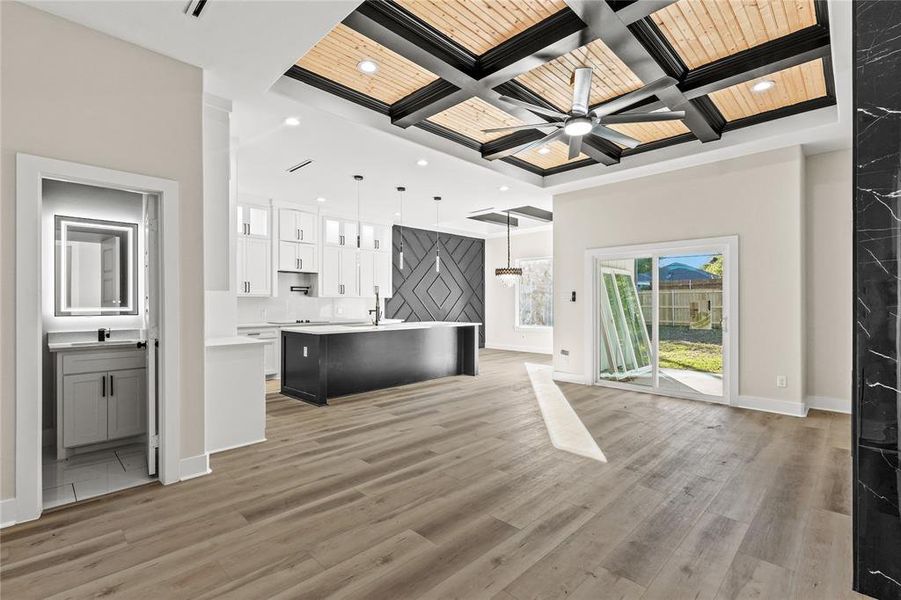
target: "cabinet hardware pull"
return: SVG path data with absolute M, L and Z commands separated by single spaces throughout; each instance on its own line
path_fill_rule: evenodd
M 102 375 L 102 397 L 106 397 L 106 375 Z
M 114 396 L 114 376 L 110 374 L 109 376 L 110 382 L 110 396 Z
M 300 230 L 298 227 L 296 230 L 296 239 L 300 240 Z
M 379 240 L 377 239 L 374 241 L 375 245 L 375 249 L 379 249 Z
M 299 265 L 298 266 L 299 270 L 302 270 L 303 264 L 303 260 L 304 259 L 300 258 L 298 260 Z
M 304 232 L 301 228 L 299 231 L 300 236 L 300 240 L 303 241 L 304 239 Z

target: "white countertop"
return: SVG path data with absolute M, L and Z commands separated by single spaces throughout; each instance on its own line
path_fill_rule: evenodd
M 109 340 L 101 342 L 96 340 L 90 341 L 70 341 L 48 342 L 48 348 L 50 352 L 55 352 L 68 350 L 99 349 L 105 348 L 128 347 L 137 348 L 137 343 L 145 340 L 134 339 L 129 340 Z
M 215 347 L 234 346 L 243 345 L 264 344 L 269 343 L 270 340 L 257 338 L 258 337 L 238 336 L 228 336 L 224 337 L 209 338 L 205 340 L 205 346 L 208 348 Z
M 385 323 L 377 326 L 368 324 L 364 325 L 330 325 L 283 327 L 282 331 L 319 335 L 323 335 L 401 330 L 477 326 L 481 326 L 481 323 L 465 322 L 423 321 L 419 322 Z

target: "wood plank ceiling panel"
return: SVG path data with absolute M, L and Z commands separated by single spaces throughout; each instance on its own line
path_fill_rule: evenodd
M 588 44 L 519 76 L 515 80 L 564 112 L 568 112 L 572 103 L 572 91 L 571 76 L 575 68 L 585 66 L 594 68 L 590 98 L 590 104 L 596 104 L 613 98 L 642 87 L 643 83 L 601 40 L 596 40 Z
M 711 93 L 709 96 L 728 122 L 822 97 L 827 94 L 823 60 L 818 59 L 803 64 L 794 66 L 763 77 L 739 84 Z M 765 80 L 772 80 L 775 85 L 766 91 L 756 92 L 752 89 L 755 84 Z
M 584 154 L 580 153 L 578 157 L 572 160 L 568 160 L 568 146 L 559 140 L 546 146 L 548 150 L 544 155 L 539 151 L 541 147 L 536 147 L 516 154 L 515 157 L 530 163 L 542 169 L 548 169 L 560 166 L 568 163 L 587 159 L 588 157 Z
M 395 0 L 398 4 L 477 56 L 485 53 L 558 12 L 567 6 L 563 0 Z
M 509 134 L 504 132 L 487 134 L 480 130 L 509 126 L 521 125 L 523 122 L 478 98 L 474 97 L 467 100 L 431 117 L 429 121 L 444 127 L 478 142 L 483 143 L 502 137 Z
M 689 129 L 684 125 L 682 121 L 671 121 L 669 122 L 642 123 L 614 125 L 610 125 L 610 128 L 630 136 L 644 143 L 662 140 L 684 134 L 689 133 Z
M 328 35 L 321 40 L 295 64 L 300 67 L 359 92 L 388 104 L 394 103 L 439 78 L 438 77 L 385 47 L 339 23 Z M 357 66 L 363 59 L 370 59 L 378 65 L 378 71 L 372 75 L 360 71 Z
M 814 0 L 681 0 L 652 14 L 653 21 L 689 68 L 696 68 L 816 24 Z

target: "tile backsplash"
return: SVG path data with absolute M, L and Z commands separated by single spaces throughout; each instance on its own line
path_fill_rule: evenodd
M 271 321 L 287 321 L 299 319 L 322 320 L 369 319 L 368 311 L 374 307 L 374 298 L 321 298 L 290 291 L 291 285 L 307 285 L 310 281 L 302 275 L 278 273 L 278 292 L 276 297 L 262 298 L 239 297 L 237 301 L 237 319 L 238 325 Z

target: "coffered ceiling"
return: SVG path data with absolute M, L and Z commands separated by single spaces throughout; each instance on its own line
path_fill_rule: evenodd
M 680 143 L 714 141 L 736 129 L 835 104 L 826 0 L 606 0 L 366 0 L 299 60 L 285 75 L 388 116 L 397 128 L 417 127 L 480 152 L 484 161 L 502 160 L 541 176 L 596 164 L 613 165 L 630 155 Z M 562 119 L 503 100 L 503 96 L 567 114 L 573 101 L 572 70 L 585 66 L 593 68 L 589 99 L 590 108 L 615 100 L 665 76 L 673 83 L 638 102 L 624 102 L 614 114 L 663 110 L 685 111 L 683 120 L 609 125 L 640 142 L 635 149 L 588 134 L 581 139 L 581 153 L 572 160 L 567 159 L 566 138 L 536 147 L 535 142 L 555 129 L 546 125 Z M 508 132 L 487 132 L 483 130 L 528 124 L 546 126 Z M 375 73 L 364 73 L 361 61 L 376 63 Z

